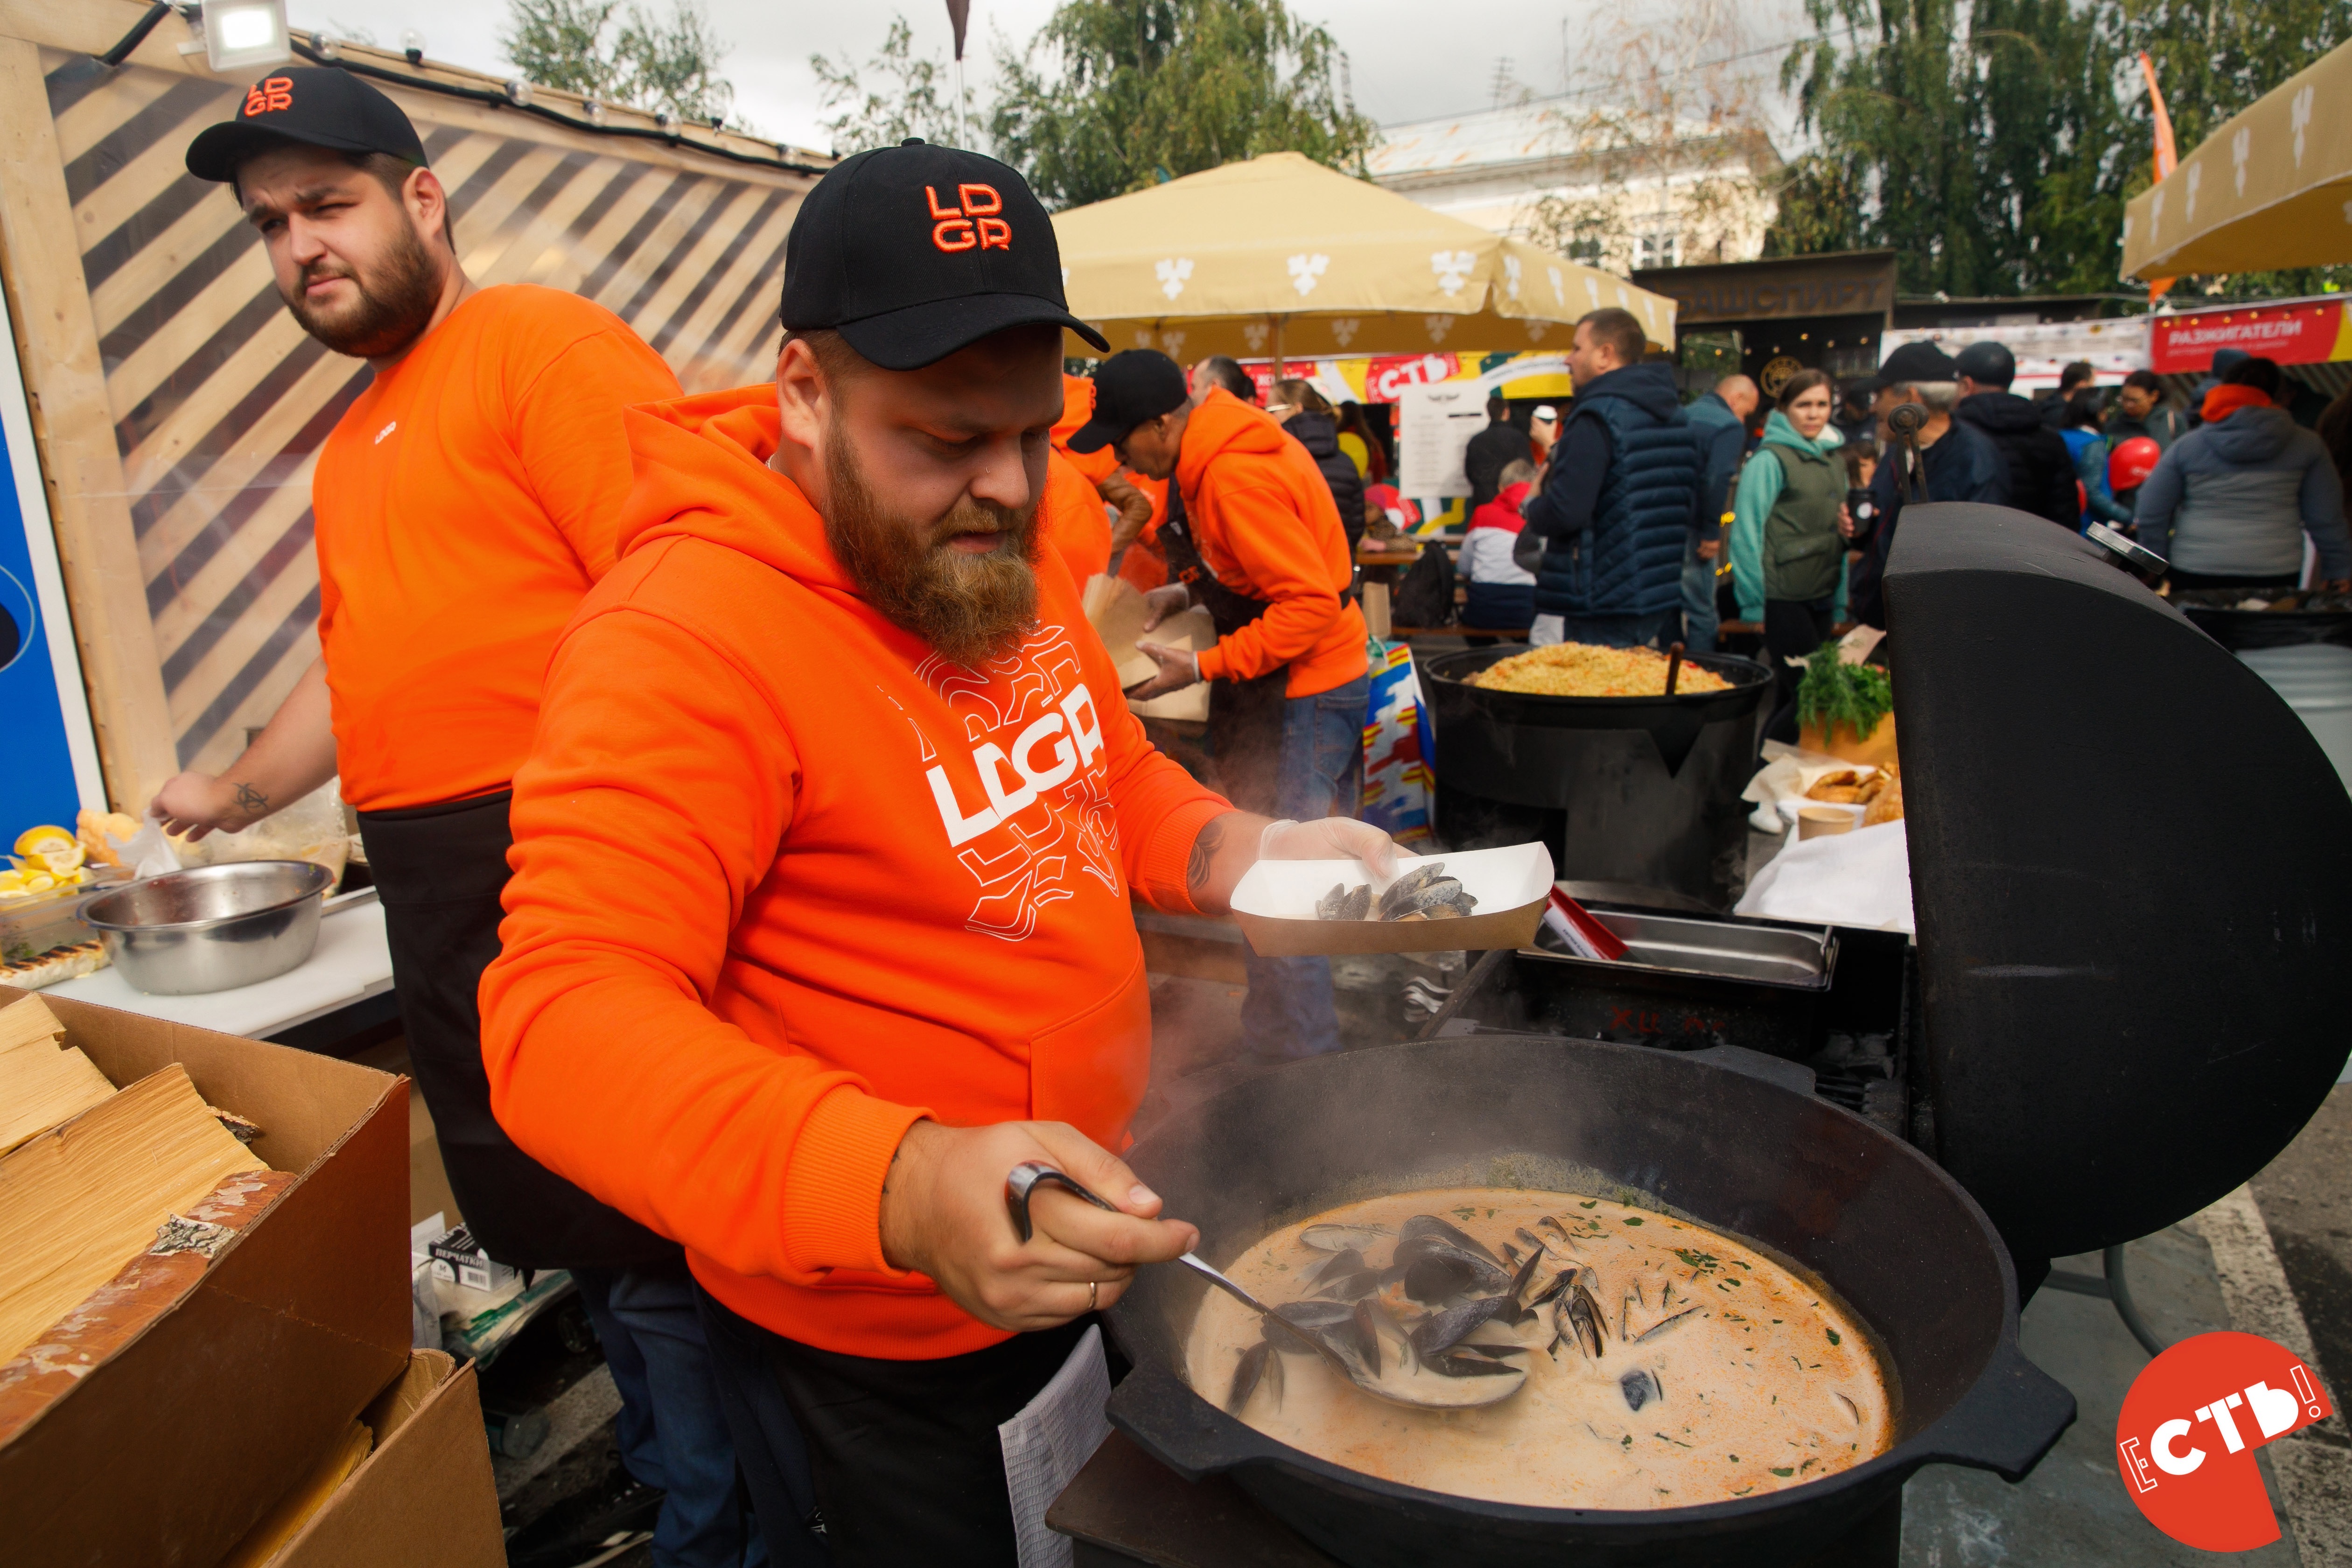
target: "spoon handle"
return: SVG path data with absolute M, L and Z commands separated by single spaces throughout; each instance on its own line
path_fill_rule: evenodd
M 1040 1162 L 1023 1162 L 1008 1173 L 1006 1187 L 1008 1213 L 1020 1240 L 1025 1244 L 1032 1238 L 1033 1226 L 1029 1212 L 1031 1195 L 1038 1185 L 1056 1186 L 1107 1212 L 1118 1213 L 1117 1208 L 1062 1172 Z
M 1213 1284 L 1227 1292 L 1250 1309 L 1263 1315 L 1273 1316 L 1273 1310 L 1256 1299 L 1243 1288 L 1194 1254 L 1188 1251 L 1176 1260 L 1200 1273 Z

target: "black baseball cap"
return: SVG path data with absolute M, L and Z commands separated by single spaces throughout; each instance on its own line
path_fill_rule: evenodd
M 899 145 L 856 153 L 831 169 L 804 199 L 788 237 L 781 319 L 787 331 L 835 330 L 863 358 L 887 370 L 907 371 L 930 364 L 999 330 L 1050 322 L 1076 332 L 1099 351 L 1108 341 L 1067 310 L 1056 238 L 1046 211 L 1016 170 L 985 155 L 908 140 Z
M 1980 341 L 1965 345 L 1954 361 L 1958 373 L 1981 385 L 2005 389 L 2013 382 L 2016 372 L 2015 356 L 2005 344 L 1991 341 Z
M 1124 350 L 1100 364 L 1095 377 L 1096 395 L 1093 416 L 1068 438 L 1071 451 L 1084 455 L 1121 441 L 1139 426 L 1183 405 L 1191 396 L 1183 372 L 1171 357 L 1156 350 Z
M 421 165 L 427 162 L 421 141 L 405 113 L 383 92 L 349 71 L 333 68 L 296 67 L 280 69 L 250 85 L 233 120 L 208 127 L 191 141 L 184 158 L 189 173 L 201 179 L 221 183 L 233 179 L 238 163 L 253 153 L 290 142 L 355 154 L 388 153 Z
M 1913 342 L 1895 348 L 1868 384 L 1874 391 L 1891 386 L 1957 382 L 1960 373 L 1958 363 L 1938 346 L 1929 342 Z

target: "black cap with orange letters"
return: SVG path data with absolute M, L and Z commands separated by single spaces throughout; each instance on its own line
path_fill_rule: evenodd
M 237 164 L 253 153 L 291 142 L 353 154 L 388 153 L 420 166 L 428 161 L 420 140 L 407 115 L 383 92 L 350 72 L 335 68 L 299 67 L 282 68 L 251 85 L 230 121 L 207 127 L 191 141 L 184 158 L 190 174 L 215 183 L 233 180 Z
M 789 237 L 781 318 L 787 331 L 835 330 L 861 356 L 883 369 L 904 372 L 930 364 L 996 331 L 1022 324 L 1052 323 L 1074 331 L 1100 351 L 1107 340 L 1067 310 L 1055 235 L 1045 210 L 1016 170 L 984 155 L 910 140 L 898 146 L 857 153 L 829 171 L 804 200 Z

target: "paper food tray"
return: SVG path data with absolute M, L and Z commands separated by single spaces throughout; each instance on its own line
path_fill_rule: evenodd
M 1554 867 L 1547 846 L 1532 843 L 1496 848 L 1400 859 L 1400 876 L 1434 858 L 1478 900 L 1474 915 L 1428 921 L 1325 921 L 1314 918 L 1314 906 L 1337 882 L 1353 886 L 1370 880 L 1376 896 L 1396 879 L 1373 877 L 1360 860 L 1259 860 L 1245 874 L 1233 894 L 1232 910 L 1255 952 L 1270 957 L 1517 948 L 1532 943 L 1554 882 Z

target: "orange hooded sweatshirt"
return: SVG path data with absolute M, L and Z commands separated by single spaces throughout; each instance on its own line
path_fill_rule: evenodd
M 1198 656 L 1202 679 L 1248 679 L 1287 665 L 1286 697 L 1297 698 L 1328 691 L 1367 673 L 1367 626 L 1356 605 L 1341 598 L 1352 582 L 1353 565 L 1341 521 L 1327 484 L 1310 455 L 1270 416 L 1218 387 L 1193 409 L 1181 438 L 1176 473 L 1191 530 L 1205 565 L 1227 587 L 1270 604 L 1265 613 Z
M 1046 547 L 1060 556 L 1074 580 L 1082 586 L 1090 576 L 1108 573 L 1111 552 L 1111 530 L 1104 503 L 1091 480 L 1057 449 L 1049 447 L 1047 479 L 1037 523 Z
M 821 519 L 793 483 L 764 466 L 779 437 L 774 391 L 764 384 L 627 411 L 636 481 L 620 522 L 622 559 L 583 604 L 551 658 L 532 756 L 516 773 L 502 952 L 481 985 L 483 1052 L 495 1113 L 520 1146 L 568 1179 L 684 1245 L 697 1279 L 737 1312 L 792 1339 L 839 1352 L 913 1361 L 970 1352 L 1008 1338 L 965 1314 L 923 1277 L 888 1267 L 877 1234 L 881 1183 L 906 1127 L 926 1114 L 950 1126 L 1056 1119 L 1116 1149 L 1147 1084 L 1151 1015 L 1129 891 L 1164 910 L 1188 910 L 1185 862 L 1202 825 L 1230 808 L 1148 745 L 1058 560 L 1041 554 L 1039 622 L 1016 652 L 975 673 L 949 664 L 867 606 L 827 549 Z

